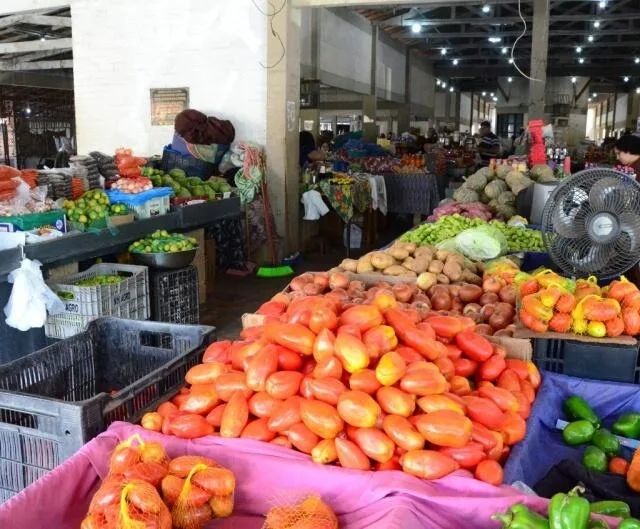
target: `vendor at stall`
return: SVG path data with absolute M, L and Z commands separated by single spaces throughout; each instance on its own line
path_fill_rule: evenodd
M 640 171 L 640 137 L 635 135 L 624 135 L 615 142 L 615 153 L 619 162 L 633 169 L 636 175 L 636 181 Z
M 481 165 L 485 167 L 489 165 L 491 159 L 498 158 L 501 154 L 502 149 L 500 139 L 491 130 L 491 125 L 489 121 L 485 121 L 480 124 L 479 132 L 480 138 L 477 149 L 481 160 Z
M 299 139 L 299 159 L 300 167 L 305 167 L 308 163 L 312 163 L 325 160 L 325 153 L 316 149 L 316 144 L 312 133 L 308 131 L 301 131 Z

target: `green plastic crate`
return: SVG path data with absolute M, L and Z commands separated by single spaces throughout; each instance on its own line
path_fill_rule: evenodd
M 67 232 L 65 216 L 63 210 L 53 210 L 48 212 L 28 214 L 17 216 L 0 217 L 0 232 L 28 231 L 46 226 L 50 226 L 57 229 L 62 232 Z

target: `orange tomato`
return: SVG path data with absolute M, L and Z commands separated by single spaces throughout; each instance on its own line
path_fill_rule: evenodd
M 504 413 L 500 431 L 503 436 L 505 444 L 509 445 L 513 445 L 523 440 L 526 434 L 526 423 L 522 417 L 513 411 L 508 411 Z
M 379 416 L 381 409 L 377 402 L 369 395 L 361 391 L 348 391 L 341 394 L 338 401 L 337 408 L 338 414 L 346 423 L 359 428 L 367 428 L 375 426 Z
M 185 414 L 170 418 L 171 419 L 169 427 L 172 434 L 177 437 L 184 439 L 193 439 L 202 437 L 213 434 L 213 427 L 201 415 L 191 414 Z
M 473 376 L 476 371 L 478 367 L 478 362 L 467 358 L 460 358 L 454 361 L 453 360 L 454 365 L 455 375 L 466 378 Z
M 482 446 L 485 451 L 489 451 L 496 447 L 497 443 L 496 437 L 494 435 L 495 433 L 479 423 L 472 421 L 473 428 L 472 431 L 472 440 L 476 442 Z M 500 435 L 500 441 L 502 441 L 502 437 Z M 500 446 L 500 451 L 502 450 L 502 446 Z
M 502 424 L 503 416 L 502 410 L 491 400 L 484 398 L 472 396 L 465 396 L 463 399 L 467 408 L 467 416 L 471 419 L 483 425 L 492 430 L 499 430 Z
M 503 469 L 497 461 L 490 459 L 486 459 L 478 463 L 475 472 L 475 477 L 477 479 L 496 486 L 502 483 L 504 478 Z
M 382 386 L 377 379 L 375 371 L 371 369 L 364 369 L 350 375 L 349 380 L 349 386 L 351 390 L 364 391 L 365 393 L 372 394 L 376 393 Z
M 219 428 L 221 423 L 223 413 L 227 403 L 222 403 L 215 407 L 204 419 L 215 428 Z
M 518 409 L 517 413 L 525 420 L 530 416 L 531 409 L 531 405 L 523 393 L 518 391 L 512 393 L 518 402 Z
M 220 363 L 225 364 L 230 362 L 230 357 L 228 353 L 231 346 L 232 342 L 228 340 L 221 341 L 215 342 L 208 346 L 203 356 L 203 363 L 219 362 Z
M 319 441 L 319 437 L 310 430 L 301 422 L 290 427 L 288 431 L 288 438 L 294 447 L 303 453 L 310 454 Z
M 319 307 L 312 311 L 310 317 L 308 325 L 309 329 L 316 334 L 324 329 L 335 330 L 338 325 L 338 317 L 334 311 L 327 307 Z
M 269 418 L 264 417 L 259 419 L 254 420 L 248 423 L 243 430 L 240 436 L 242 438 L 247 438 L 265 442 L 268 442 L 272 440 L 276 437 L 276 433 L 269 430 L 268 425 Z
M 396 448 L 394 442 L 383 432 L 375 428 L 357 428 L 353 435 L 353 440 L 363 452 L 370 458 L 379 463 L 387 463 L 392 457 Z
M 247 400 L 241 391 L 236 391 L 231 397 L 224 410 L 221 418 L 220 433 L 221 437 L 235 438 L 240 436 L 248 422 L 249 414 L 249 410 Z
M 434 364 L 432 369 L 421 369 L 407 374 L 401 379 L 400 384 L 401 389 L 411 394 L 423 396 L 425 395 L 440 394 L 446 391 L 448 385 L 446 380 Z
M 345 370 L 350 373 L 354 373 L 367 367 L 370 360 L 368 352 L 366 347 L 360 339 L 349 334 L 339 333 L 335 341 L 334 348 L 335 354 L 341 361 Z
M 522 393 L 523 393 L 531 405 L 534 403 L 535 397 L 535 390 L 531 383 L 527 380 L 521 380 L 520 384 Z
M 233 369 L 238 370 L 242 370 L 245 366 L 245 362 L 251 357 L 255 355 L 258 351 L 264 347 L 265 344 L 261 339 L 253 342 L 239 342 L 239 345 L 234 344 L 231 348 L 231 361 Z
M 446 380 L 451 380 L 452 377 L 455 376 L 455 366 L 452 360 L 446 356 L 442 356 L 434 361 L 434 363 L 439 369 L 441 373 L 442 373 Z
M 334 438 L 344 429 L 344 422 L 334 407 L 324 402 L 317 400 L 303 400 L 300 404 L 300 413 L 302 421 L 307 428 L 315 434 L 324 439 L 329 439 Z
M 371 355 L 376 358 L 395 349 L 398 344 L 398 340 L 392 327 L 383 325 L 382 325 L 371 328 L 363 334 L 363 342 L 367 347 Z
M 478 395 L 492 401 L 503 411 L 507 411 L 518 412 L 520 407 L 517 397 L 512 393 L 505 389 L 497 387 L 480 387 L 478 390 Z
M 526 364 L 528 372 L 528 379 L 534 389 L 538 388 L 542 382 L 540 373 L 536 365 L 533 362 L 529 361 Z
M 518 376 L 515 371 L 507 367 L 499 376 L 497 382 L 497 386 L 501 388 L 505 389 L 511 392 L 520 392 L 521 390 L 520 380 Z
M 163 416 L 156 412 L 151 412 L 144 415 L 141 420 L 141 426 L 146 429 L 152 431 L 160 432 L 162 429 L 163 420 L 164 420 Z
M 132 467 L 126 470 L 123 474 L 127 480 L 134 480 L 136 479 L 148 482 L 155 487 L 158 487 L 163 479 L 167 474 L 167 466 L 158 463 L 150 462 L 148 463 L 139 463 Z
M 392 386 L 402 378 L 405 374 L 407 369 L 407 365 L 404 359 L 396 352 L 387 352 L 381 357 L 375 370 L 377 380 L 384 386 Z
M 175 406 L 172 402 L 168 401 L 159 405 L 157 412 L 159 414 L 164 418 L 166 416 L 175 414 L 178 410 L 177 406 Z
M 454 459 L 447 455 L 433 450 L 412 450 L 404 454 L 400 460 L 404 472 L 411 474 L 423 479 L 439 479 L 459 469 L 459 465 Z
M 249 399 L 254 392 L 248 388 L 246 384 L 246 377 L 244 373 L 236 372 L 229 372 L 218 377 L 215 384 L 215 389 L 220 400 L 227 402 L 231 397 L 235 391 L 242 391 L 245 397 Z
M 608 468 L 609 472 L 622 475 L 626 475 L 629 465 L 628 461 L 620 457 L 613 457 L 609 462 Z
M 504 441 L 503 436 L 501 433 L 493 431 L 489 431 L 493 437 L 495 442 L 495 446 L 486 452 L 488 458 L 498 461 L 502 458 L 504 449 Z
M 285 447 L 286 448 L 292 448 L 292 444 L 290 440 L 286 437 L 282 435 L 279 435 L 270 442 L 274 444 Z
M 205 363 L 194 366 L 188 370 L 185 376 L 185 381 L 189 384 L 193 385 L 202 384 L 213 384 L 220 375 L 228 372 L 230 368 L 228 365 L 217 362 L 212 362 L 210 363 Z
M 416 400 L 415 396 L 407 393 L 395 387 L 382 387 L 377 391 L 376 396 L 377 401 L 384 412 L 387 413 L 407 417 L 411 416 L 415 409 L 416 404 Z
M 271 396 L 277 399 L 286 399 L 295 395 L 299 390 L 303 377 L 302 373 L 295 371 L 281 371 L 275 373 L 268 377 L 265 387 L 266 392 Z
M 254 391 L 264 391 L 268 377 L 277 371 L 278 367 L 278 355 L 276 346 L 265 346 L 253 356 L 250 359 L 247 367 L 245 371 L 246 375 L 246 384 L 248 388 Z
M 354 442 L 346 439 L 336 438 L 335 443 L 336 450 L 340 464 L 344 468 L 363 470 L 370 470 L 371 464 L 369 459 Z
M 422 397 L 417 400 L 418 405 L 425 413 L 429 413 L 446 410 L 452 411 L 465 416 L 465 409 L 464 404 L 459 402 L 450 396 L 444 395 L 428 395 Z
M 349 308 L 342 313 L 339 321 L 340 325 L 353 325 L 359 328 L 361 332 L 364 332 L 383 323 L 383 318 L 379 309 L 373 305 L 356 305 Z
M 276 346 L 277 350 L 278 362 L 278 370 L 291 371 L 295 371 L 300 370 L 303 362 L 300 354 L 281 346 Z
M 322 439 L 313 449 L 311 453 L 312 459 L 315 463 L 322 464 L 327 464 L 335 462 L 338 457 L 334 439 Z
M 456 412 L 448 410 L 442 410 L 418 416 L 416 419 L 416 426 L 425 439 L 431 443 L 443 447 L 461 448 L 467 444 L 471 439 L 473 426 L 470 419 Z
M 324 359 L 333 356 L 334 352 L 335 335 L 330 329 L 323 329 L 317 334 L 313 347 L 313 356 L 317 362 L 321 362 Z
M 268 424 L 269 429 L 278 433 L 283 432 L 295 424 L 301 422 L 300 405 L 303 399 L 298 396 L 293 396 L 276 406 L 270 418 Z
M 478 375 L 481 380 L 495 381 L 506 368 L 506 362 L 504 358 L 495 354 L 481 364 L 478 370 Z
M 317 363 L 312 372 L 312 376 L 317 379 L 329 377 L 340 379 L 343 373 L 343 369 L 342 364 L 339 359 L 334 356 L 324 358 Z
M 229 517 L 233 513 L 234 505 L 234 493 L 226 495 L 216 495 L 210 499 L 209 504 L 213 513 L 213 518 L 224 518 Z M 187 527 L 193 527 L 193 524 Z
M 451 378 L 449 382 L 450 386 L 450 392 L 458 396 L 463 396 L 467 395 L 471 393 L 471 387 L 470 383 L 468 379 L 464 377 L 455 375 Z
M 486 457 L 482 445 L 473 441 L 471 441 L 462 447 L 456 448 L 448 447 L 439 449 L 439 451 L 449 456 L 459 464 L 461 468 L 468 469 L 473 469 Z
M 200 384 L 192 386 L 190 392 L 180 407 L 180 410 L 188 413 L 192 413 L 204 415 L 208 414 L 219 402 L 218 396 L 216 392 L 216 388 L 214 384 Z
M 225 496 L 234 492 L 236 484 L 236 481 L 233 472 L 229 469 L 217 466 L 204 469 L 193 474 L 192 479 L 192 483 L 214 496 Z
M 285 324 L 270 324 L 265 326 L 265 337 L 272 342 L 304 355 L 312 355 L 316 336 L 313 332 L 303 325 L 295 323 L 287 323 Z
M 423 437 L 404 416 L 392 415 L 386 415 L 383 420 L 383 430 L 396 445 L 403 449 L 408 451 L 412 450 L 423 449 L 425 441 Z
M 334 406 L 337 404 L 340 395 L 347 390 L 346 386 L 339 380 L 335 378 L 322 378 L 320 379 L 308 379 L 309 383 L 310 391 L 313 397 L 318 400 Z
M 281 402 L 281 401 L 272 397 L 264 391 L 261 391 L 253 395 L 248 402 L 250 413 L 259 418 L 270 417 L 276 408 Z
M 423 358 L 416 350 L 410 347 L 402 346 L 396 348 L 396 352 L 401 356 L 402 356 L 405 361 L 408 364 L 422 360 Z
M 216 462 L 213 460 L 204 456 L 180 456 L 170 460 L 168 468 L 169 474 L 172 474 L 180 478 L 186 478 L 195 465 L 204 465 L 210 467 L 218 466 Z

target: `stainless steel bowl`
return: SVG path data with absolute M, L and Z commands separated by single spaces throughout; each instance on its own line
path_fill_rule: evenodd
M 197 249 L 192 249 L 184 251 L 169 253 L 132 253 L 135 261 L 139 264 L 158 269 L 175 269 L 184 268 L 191 264 L 196 255 Z

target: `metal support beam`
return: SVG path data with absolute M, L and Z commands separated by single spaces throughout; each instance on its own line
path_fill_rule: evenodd
M 18 15 L 13 15 L 2 18 L 0 18 L 0 28 L 9 27 L 19 24 L 29 24 L 41 26 L 64 27 L 71 27 L 72 22 L 70 17 L 49 16 L 33 14 L 20 14 Z
M 73 90 L 74 86 L 73 81 L 73 76 L 70 72 L 63 76 L 55 75 L 51 75 L 39 72 L 4 72 L 0 71 L 0 85 L 20 86 L 66 90 Z
M 492 34 L 485 31 L 463 32 L 434 32 L 436 31 L 421 35 L 411 34 L 402 37 L 409 40 L 423 40 L 427 39 L 428 43 L 434 40 L 438 40 L 478 38 L 489 38 Z M 599 30 L 598 37 L 608 36 L 629 35 L 638 35 L 638 29 L 610 29 L 608 30 Z M 584 38 L 585 30 L 577 30 L 553 29 L 549 31 L 549 36 L 578 36 Z M 521 35 L 522 31 L 500 31 L 500 36 L 504 38 L 507 37 L 516 37 Z M 532 33 L 528 31 L 528 36 Z
M 545 97 L 545 90 L 547 75 L 547 60 L 549 33 L 549 27 L 550 11 L 549 0 L 534 0 L 533 4 L 534 8 L 534 16 L 532 32 L 533 36 L 532 45 L 532 53 L 530 65 L 530 74 L 531 79 L 529 85 L 529 110 L 528 115 L 529 119 L 540 119 L 544 117 Z
M 46 61 L 24 62 L 18 62 L 0 61 L 0 71 L 21 71 L 42 70 L 65 69 L 69 69 L 73 68 L 73 60 L 61 60 L 57 61 Z
M 72 38 L 63 38 L 61 39 L 52 39 L 43 41 L 37 40 L 9 43 L 0 43 L 0 54 L 15 53 L 38 52 L 48 50 L 59 50 L 72 49 Z
M 371 52 L 370 75 L 370 94 L 375 96 L 377 93 L 377 54 L 379 35 L 379 28 L 377 24 L 372 23 L 371 30 Z

